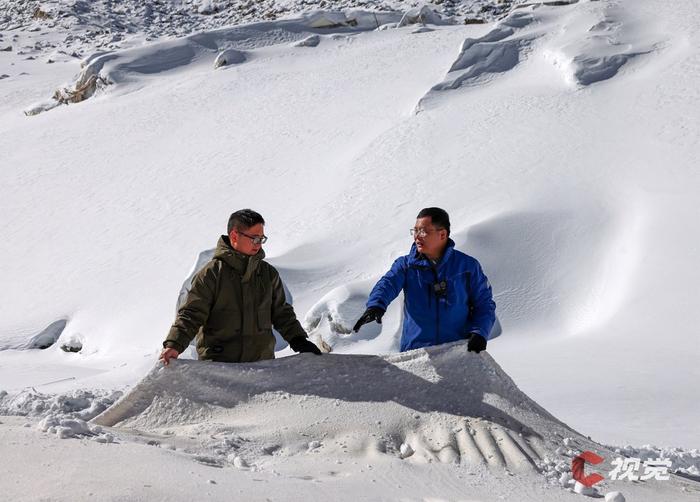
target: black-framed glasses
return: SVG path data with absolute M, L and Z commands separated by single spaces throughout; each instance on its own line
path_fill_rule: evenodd
M 252 243 L 256 245 L 263 244 L 268 241 L 268 237 L 264 235 L 262 236 L 252 236 L 245 233 L 241 231 L 237 231 L 238 233 L 247 237 L 251 239 Z

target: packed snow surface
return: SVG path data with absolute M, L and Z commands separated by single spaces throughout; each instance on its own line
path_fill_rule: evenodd
M 73 439 L 130 449 L 137 458 L 144 459 L 143 444 L 170 452 L 182 463 L 198 464 L 223 471 L 215 476 L 230 482 L 240 470 L 259 476 L 278 476 L 291 466 L 297 475 L 312 466 L 334 465 L 330 480 L 316 470 L 304 474 L 309 480 L 338 485 L 338 490 L 362 482 L 367 469 L 382 499 L 393 476 L 404 476 L 406 471 L 427 474 L 433 465 L 443 465 L 441 475 L 460 479 L 481 500 L 498 500 L 502 491 L 519 493 L 518 500 L 569 500 L 570 493 L 584 493 L 598 497 L 623 490 L 635 500 L 694 500 L 700 490 L 691 473 L 700 465 L 698 451 L 673 451 L 673 473 L 665 483 L 650 481 L 629 486 L 625 481 L 606 481 L 589 488 L 571 479 L 571 459 L 585 450 L 594 450 L 606 460 L 595 468 L 600 472 L 611 472 L 614 458 L 641 452 L 614 450 L 591 441 L 558 420 L 526 396 L 488 354 L 468 353 L 465 341 L 388 356 L 326 354 L 322 356 L 307 354 L 256 363 L 229 364 L 182 360 L 165 367 L 158 364 L 131 390 L 123 396 L 84 392 L 52 397 L 28 391 L 13 397 L 0 395 L 0 411 L 42 419 L 32 427 L 50 438 Z M 460 492 L 453 486 L 427 483 L 420 493 L 445 496 L 452 499 Z M 248 478 L 237 488 L 244 497 L 261 495 Z M 483 485 L 496 482 L 501 488 L 488 495 Z M 304 491 L 282 497 L 295 500 L 305 498 Z M 398 485 L 391 493 L 416 495 Z M 355 491 L 338 494 L 339 499 L 354 499 Z M 11 467 L 12 477 L 24 475 Z M 283 478 L 272 484 L 283 485 L 289 482 Z M 197 483 L 185 482 L 191 490 Z

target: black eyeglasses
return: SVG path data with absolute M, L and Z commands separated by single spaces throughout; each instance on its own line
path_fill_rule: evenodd
M 241 231 L 237 231 L 238 233 L 247 237 L 251 239 L 252 243 L 256 245 L 263 244 L 268 241 L 268 237 L 264 235 L 262 236 L 252 236 L 245 233 Z

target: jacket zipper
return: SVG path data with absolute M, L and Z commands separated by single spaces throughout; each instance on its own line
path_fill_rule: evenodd
M 436 297 L 436 345 L 440 345 L 440 299 Z
M 436 324 L 435 341 L 435 345 L 440 345 L 440 298 L 435 293 L 434 284 L 431 288 L 432 290 L 431 294 L 435 294 L 436 300 Z M 435 279 L 435 284 L 439 284 L 439 276 L 437 270 L 435 266 L 431 264 L 431 268 Z

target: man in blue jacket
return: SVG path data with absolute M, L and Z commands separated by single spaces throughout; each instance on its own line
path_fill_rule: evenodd
M 454 248 L 455 244 L 450 237 L 450 223 L 448 213 L 442 209 L 433 207 L 421 210 L 417 217 L 415 227 L 410 231 L 415 240 L 410 253 L 395 260 L 391 268 L 375 285 L 366 304 L 367 309 L 354 326 L 355 333 L 365 324 L 374 321 L 380 322 L 388 306 L 403 289 L 404 295 L 404 317 L 400 351 L 405 351 L 464 339 L 468 339 L 468 350 L 478 353 L 486 348 L 488 338 L 495 319 L 495 305 L 490 284 L 478 261 Z

